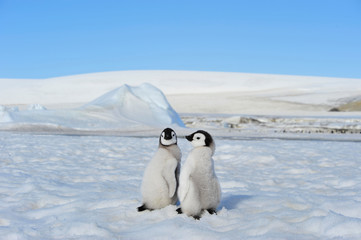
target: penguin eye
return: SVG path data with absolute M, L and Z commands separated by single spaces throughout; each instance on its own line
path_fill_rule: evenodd
M 164 138 L 165 134 L 163 131 L 161 136 Z
M 201 137 L 196 137 L 197 140 L 201 139 L 199 138 Z
M 172 137 L 176 136 L 175 135 L 174 131 L 173 133 L 172 131 Z

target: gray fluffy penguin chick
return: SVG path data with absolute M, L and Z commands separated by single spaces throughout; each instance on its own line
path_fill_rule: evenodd
M 180 176 L 180 183 L 178 191 L 178 195 L 180 202 L 180 207 L 177 211 L 180 213 L 184 213 L 189 216 L 193 216 L 195 219 L 199 219 L 203 211 L 206 210 L 211 214 L 216 213 L 216 209 L 220 202 L 221 196 L 221 190 L 220 185 L 214 170 L 214 162 L 212 158 L 215 150 L 215 144 L 210 134 L 202 130 L 200 130 L 188 136 L 185 138 L 193 144 L 193 148 L 189 154 L 184 165 L 182 166 L 182 170 Z
M 165 128 L 162 132 L 159 138 L 159 146 L 157 151 L 146 168 L 144 174 L 141 187 L 141 192 L 143 200 L 143 206 L 138 207 L 138 211 L 151 210 L 163 208 L 171 204 L 175 204 L 178 200 L 177 196 L 177 192 L 180 168 L 181 152 L 177 144 L 177 137 L 175 132 L 170 128 Z

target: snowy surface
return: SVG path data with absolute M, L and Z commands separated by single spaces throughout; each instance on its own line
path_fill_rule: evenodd
M 201 114 L 191 114 L 187 115 L 183 115 L 182 118 L 186 126 L 193 128 L 204 128 L 223 133 L 228 136 L 235 135 L 248 136 L 257 136 L 270 137 L 275 135 L 279 138 L 288 134 L 309 139 L 316 136 L 323 136 L 328 139 L 332 139 L 336 136 L 343 135 L 361 140 L 361 118 L 356 115 L 354 116 L 337 117 L 311 116 L 287 116 L 259 115 L 237 115 Z
M 233 73 L 167 71 L 124 71 L 78 75 L 48 79 L 0 79 L 0 239 L 361 239 L 361 79 L 348 79 Z M 176 205 L 159 210 L 139 213 L 135 209 L 141 204 L 140 185 L 145 167 L 156 151 L 160 131 L 170 125 L 177 131 L 184 162 L 191 146 L 183 137 L 197 129 L 206 129 L 216 140 L 215 167 L 222 189 L 222 198 L 217 216 L 206 214 L 198 221 L 176 213 Z M 348 112 L 328 112 L 332 107 L 340 107 Z
M 198 221 L 183 215 L 177 215 L 175 206 L 170 206 L 160 210 L 137 213 L 136 208 L 141 204 L 140 187 L 143 171 L 157 148 L 158 139 L 154 137 L 143 138 L 127 137 L 38 135 L 28 134 L 6 133 L 2 132 L 0 136 L 0 235 L 2 239 L 341 239 L 361 239 L 361 153 L 360 142 L 344 141 L 298 141 L 267 139 L 230 139 L 216 138 L 215 168 L 222 188 L 222 199 L 217 216 L 206 214 Z M 190 145 L 184 138 L 180 138 L 179 143 L 185 159 L 190 149 Z
M 354 99 L 361 99 L 361 79 L 314 77 L 280 75 L 262 74 L 210 72 L 184 71 L 119 71 L 117 72 L 110 72 L 86 74 L 46 79 L 0 79 L 0 105 L 19 105 L 40 104 L 50 109 L 76 105 L 81 106 L 106 93 L 125 84 L 136 86 L 145 82 L 153 85 L 161 90 L 175 110 L 179 113 L 200 112 L 204 113 L 271 114 L 283 114 L 287 112 L 302 113 L 320 111 L 326 112 L 331 108 Z
M 78 130 L 88 131 L 115 130 L 130 131 L 136 129 L 146 129 L 152 127 L 173 126 L 183 127 L 184 125 L 179 116 L 169 104 L 166 98 L 162 92 L 150 84 L 145 83 L 141 85 L 132 87 L 128 85 L 124 85 L 111 91 L 81 107 L 72 109 L 64 109 L 48 110 L 44 107 L 38 104 L 33 104 L 28 107 L 28 110 L 20 110 L 17 108 L 11 108 L 3 106 L 0 109 L 0 129 L 4 130 L 51 131 L 74 131 Z
M 313 133 L 334 132 L 359 133 L 361 113 L 361 79 L 350 79 L 292 76 L 257 74 L 179 71 L 121 71 L 78 75 L 48 79 L 0 79 L 0 129 L 4 130 L 60 133 L 101 134 L 117 134 L 147 132 L 158 130 L 172 125 L 182 127 L 184 121 L 188 127 L 207 128 L 217 127 L 221 130 L 254 134 L 254 133 L 269 134 L 275 132 Z M 346 104 L 350 112 L 328 112 L 331 108 Z M 204 114 L 219 114 L 216 118 L 212 117 L 217 124 L 209 124 L 209 119 L 203 122 Z M 189 114 L 199 114 L 193 117 Z M 177 114 L 181 115 L 182 121 Z

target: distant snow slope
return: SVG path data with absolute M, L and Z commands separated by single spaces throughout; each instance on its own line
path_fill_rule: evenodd
M 160 90 L 149 84 L 143 84 L 138 87 L 132 87 L 128 85 L 124 85 L 114 90 L 79 108 L 69 109 L 46 110 L 44 107 L 37 105 L 32 105 L 26 110 L 19 110 L 15 108 L 4 107 L 0 108 L 0 129 L 13 130 L 23 130 L 32 129 L 36 131 L 43 131 L 52 129 L 65 130 L 63 129 L 92 130 L 119 129 L 126 131 L 147 127 L 152 127 L 179 126 L 183 128 L 184 124 L 178 115 L 168 103 L 166 98 Z
M 351 79 L 295 76 L 239 73 L 206 72 L 188 71 L 119 71 L 115 72 L 96 73 L 45 79 L 0 79 L 0 105 L 42 104 L 46 107 L 62 107 L 76 104 L 79 106 L 123 84 L 138 85 L 145 82 L 151 83 L 163 91 L 171 104 L 177 112 L 227 113 L 250 114 L 275 114 L 314 112 L 326 112 L 331 108 L 361 98 L 361 79 Z M 353 110 L 352 104 L 350 108 L 345 109 L 349 111 Z

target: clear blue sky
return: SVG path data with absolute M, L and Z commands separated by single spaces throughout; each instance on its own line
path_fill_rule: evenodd
M 361 0 L 233 0 L 206 1 L 188 0 L 175 1 L 139 0 L 98 0 L 0 0 L 0 78 L 44 78 L 94 72 L 126 70 L 190 70 L 282 74 L 361 78 Z

